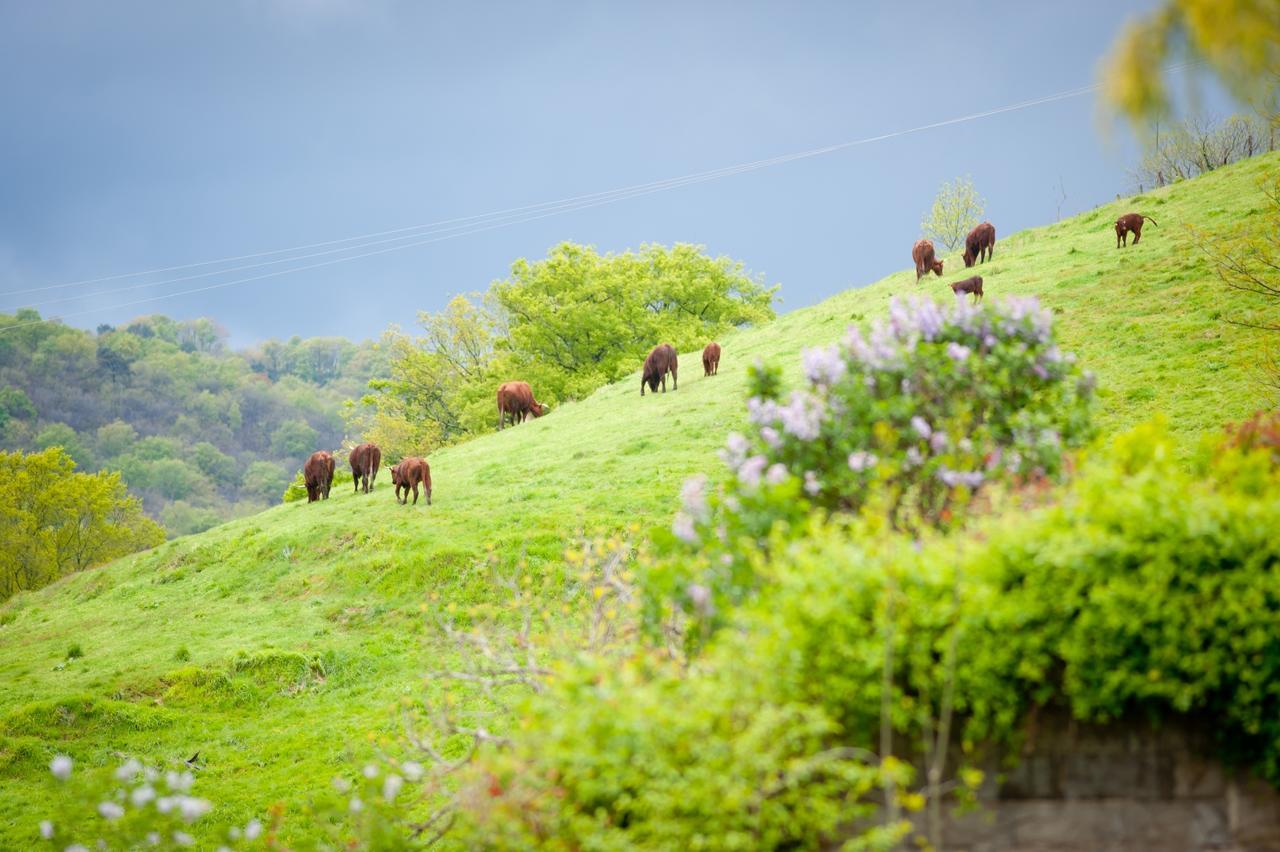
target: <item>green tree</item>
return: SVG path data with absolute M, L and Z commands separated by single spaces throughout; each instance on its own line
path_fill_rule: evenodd
M 101 458 L 108 459 L 122 455 L 131 450 L 138 440 L 138 434 L 132 425 L 120 420 L 116 420 L 98 428 L 96 435 L 98 453 Z
M 201 480 L 200 474 L 185 462 L 178 459 L 161 459 L 148 463 L 146 477 L 149 488 L 169 500 L 177 500 L 187 497 L 200 490 Z
M 0 452 L 0 474 L 11 493 L 0 505 L 0 600 L 22 590 L 36 589 L 68 574 L 163 542 L 164 530 L 144 515 L 137 499 L 129 495 L 117 473 L 76 473 L 74 460 L 58 446 L 32 454 Z
M 985 203 L 978 194 L 971 179 L 967 176 L 950 182 L 943 182 L 930 210 L 920 224 L 924 237 L 944 245 L 948 251 L 954 251 L 963 245 L 966 236 L 983 218 Z
M 60 446 L 79 466 L 86 466 L 90 463 L 91 457 L 89 451 L 73 428 L 64 423 L 53 423 L 41 429 L 35 437 L 36 448 L 42 450 Z
M 276 502 L 289 483 L 290 477 L 282 467 L 274 463 L 260 460 L 249 465 L 244 474 L 242 481 L 242 492 L 266 502 Z
M 236 459 L 222 452 L 215 446 L 207 442 L 200 442 L 193 447 L 191 455 L 194 462 L 201 471 L 221 486 L 234 486 L 238 484 L 240 476 L 239 464 Z
M 274 456 L 287 458 L 304 457 L 317 449 L 318 433 L 306 423 L 297 421 L 288 421 L 283 423 L 272 432 L 270 443 L 271 452 Z

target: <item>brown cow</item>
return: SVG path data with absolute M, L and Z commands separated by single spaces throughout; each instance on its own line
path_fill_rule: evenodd
M 529 383 L 521 381 L 504 382 L 499 388 L 496 397 L 499 416 L 499 430 L 505 428 L 507 416 L 510 415 L 512 425 L 523 422 L 532 414 L 536 419 L 548 411 L 549 407 L 535 401 Z
M 429 465 L 424 459 L 417 457 L 410 457 L 402 460 L 399 464 L 390 468 L 397 501 L 403 505 L 407 503 L 410 489 L 413 493 L 413 506 L 417 502 L 419 490 L 419 482 L 424 487 L 427 506 L 431 505 L 432 485 Z M 402 488 L 405 497 L 401 500 L 401 492 Z
M 956 296 L 961 297 L 965 294 L 972 294 L 974 305 L 983 299 L 983 278 L 980 276 L 974 276 L 963 280 L 954 282 L 950 286 Z
M 367 494 L 373 489 L 377 473 L 380 467 L 381 455 L 380 448 L 372 443 L 362 443 L 351 450 L 348 457 L 351 468 L 356 493 L 360 492 L 363 486 L 363 492 Z
M 326 451 L 317 451 L 312 454 L 305 463 L 303 471 L 305 484 L 308 496 L 308 504 L 322 499 L 328 499 L 334 475 L 335 463 L 332 454 Z
M 966 268 L 972 267 L 976 262 L 984 262 L 992 256 L 996 239 L 994 226 L 989 222 L 983 222 L 974 228 L 966 237 L 963 261 Z
M 920 239 L 913 245 L 912 256 L 916 268 L 917 282 L 931 270 L 938 276 L 943 274 L 943 261 L 935 259 L 935 250 L 933 244 L 928 240 Z
M 702 361 L 704 368 L 704 376 L 709 376 L 718 374 L 718 365 L 721 354 L 721 348 L 717 342 L 710 342 L 704 349 L 702 356 Z
M 1128 213 L 1117 219 L 1115 223 L 1115 230 L 1117 238 L 1117 248 L 1121 247 L 1122 243 L 1127 246 L 1128 233 L 1132 232 L 1134 236 L 1134 246 L 1139 243 L 1144 220 L 1149 220 L 1154 225 L 1158 225 L 1151 217 L 1135 213 Z
M 671 344 L 661 344 L 653 349 L 644 362 L 642 374 L 641 395 L 644 396 L 646 383 L 652 392 L 656 392 L 660 381 L 664 394 L 666 390 L 666 374 L 671 373 L 673 384 L 673 391 L 678 389 L 677 376 L 678 360 L 676 351 Z

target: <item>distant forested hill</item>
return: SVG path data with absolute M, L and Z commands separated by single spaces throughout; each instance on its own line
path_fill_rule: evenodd
M 278 501 L 287 482 L 314 448 L 337 448 L 344 435 L 342 404 L 363 394 L 370 378 L 384 374 L 382 355 L 370 342 L 355 343 L 339 338 L 273 340 L 246 351 L 229 350 L 225 331 L 211 320 L 179 321 L 158 315 L 139 318 L 125 327 L 100 326 L 95 333 L 39 320 L 37 312 L 23 309 L 12 315 L 0 314 L 0 327 L 28 323 L 0 334 L 0 448 L 31 451 L 61 444 L 83 470 L 120 470 L 131 491 L 142 498 L 145 508 L 174 535 L 200 531 L 229 518 L 253 512 Z

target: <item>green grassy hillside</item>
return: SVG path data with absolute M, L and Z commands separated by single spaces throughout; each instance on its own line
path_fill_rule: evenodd
M 395 506 L 385 471 L 374 495 L 353 495 L 343 488 L 324 504 L 287 504 L 22 595 L 0 607 L 0 848 L 29 845 L 50 789 L 46 766 L 61 751 L 86 764 L 110 764 L 122 752 L 173 766 L 198 749 L 206 763 L 197 789 L 219 805 L 202 831 L 243 821 L 277 799 L 293 809 L 320 790 L 369 737 L 394 730 L 389 707 L 406 694 L 419 695 L 441 652 L 428 641 L 420 606 L 432 596 L 464 605 L 490 594 L 483 558 L 490 548 L 500 563 L 526 559 L 534 573 L 554 563 L 580 533 L 667 522 L 681 481 L 691 473 L 717 469 L 716 450 L 742 419 L 746 366 L 757 358 L 777 360 L 795 376 L 800 349 L 838 339 L 848 324 L 881 315 L 891 296 L 920 293 L 951 298 L 945 283 L 965 275 L 958 258 L 948 258 L 949 275 L 916 283 L 908 270 L 725 339 L 721 375 L 704 379 L 696 353 L 685 354 L 679 391 L 640 398 L 638 376 L 533 422 L 433 454 L 434 506 Z M 994 261 L 980 268 L 988 298 L 1034 293 L 1056 312 L 1063 341 L 1100 378 L 1100 426 L 1113 432 L 1163 412 L 1187 449 L 1204 433 L 1251 413 L 1262 401 L 1254 373 L 1258 334 L 1224 322 L 1248 303 L 1218 283 L 1182 225 L 1226 226 L 1263 208 L 1257 179 L 1280 166 L 1280 156 L 1270 154 L 1183 184 L 998 240 Z M 1132 208 L 1157 218 L 1139 246 L 1116 251 L 1111 222 Z M 903 235 L 904 259 L 914 235 Z M 74 644 L 83 656 L 67 659 Z

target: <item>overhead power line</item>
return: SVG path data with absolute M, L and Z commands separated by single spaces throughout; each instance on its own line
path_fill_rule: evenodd
M 1096 83 L 1011 104 L 909 128 L 749 162 L 621 188 L 479 214 L 280 249 L 7 292 L 3 296 L 43 292 L 230 263 L 318 249 L 324 250 L 156 281 L 139 283 L 36 302 L 24 308 L 74 301 L 110 294 L 165 285 L 338 254 L 343 256 L 218 283 L 2 326 L 0 333 L 30 325 L 122 308 L 224 288 L 429 244 L 607 204 L 827 154 L 838 151 L 1073 98 L 1096 91 L 1101 85 Z M 1181 63 L 1164 70 L 1173 71 L 1195 63 Z M 375 245 L 384 247 L 366 251 Z

